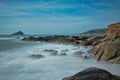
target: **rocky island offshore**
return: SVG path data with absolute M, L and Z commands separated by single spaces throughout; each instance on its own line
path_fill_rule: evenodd
M 105 34 L 95 35 L 85 35 L 81 34 L 83 35 L 66 36 L 63 35 L 59 36 L 54 36 L 38 37 L 27 37 L 21 40 L 32 41 L 43 41 L 53 43 L 71 44 L 76 45 L 89 46 L 93 46 L 93 48 L 89 51 L 89 55 L 90 54 L 97 60 L 102 60 L 107 62 L 120 64 L 120 23 L 114 23 L 116 24 L 112 24 L 108 26 L 108 29 L 106 33 Z M 93 80 L 120 80 L 120 77 L 118 76 L 116 76 L 107 71 L 103 69 L 92 67 L 93 68 L 89 68 L 84 70 L 83 71 L 76 74 L 72 76 L 64 78 L 63 80 L 90 80 L 88 79 Z

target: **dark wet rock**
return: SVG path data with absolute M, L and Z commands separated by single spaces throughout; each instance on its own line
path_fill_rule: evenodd
M 45 49 L 42 51 L 49 52 L 54 52 L 54 50 L 52 49 Z
M 35 59 L 43 58 L 44 56 L 40 54 L 33 54 L 28 57 Z
M 44 49 L 43 51 L 50 53 L 51 56 L 55 56 L 58 55 L 58 51 L 57 51 L 53 49 Z
M 63 52 L 58 55 L 60 56 L 66 56 L 67 54 Z
M 72 76 L 64 78 L 63 80 L 120 80 L 120 76 L 117 76 L 113 75 L 109 72 L 103 69 L 95 68 L 96 67 L 92 67 L 87 69 L 86 69 Z
M 86 55 L 84 52 L 80 51 L 77 52 L 76 51 L 73 55 L 76 57 L 84 59 L 88 59 L 87 53 Z
M 21 40 L 32 41 L 37 41 L 37 38 L 32 36 L 24 38 Z
M 68 49 L 64 49 L 66 50 L 61 50 L 61 52 L 66 52 L 70 50 Z
M 53 49 L 44 49 L 43 51 L 48 52 L 52 52 L 50 53 L 54 52 L 52 53 L 57 53 L 59 52 Z
M 58 55 L 58 51 L 54 51 L 50 53 L 51 56 L 55 56 Z

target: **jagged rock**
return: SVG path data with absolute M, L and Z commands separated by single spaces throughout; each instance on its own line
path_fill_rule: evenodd
M 107 61 L 112 62 L 120 63 L 120 57 L 119 59 L 120 55 L 120 36 L 112 36 L 105 39 L 107 39 L 107 40 L 103 42 L 102 42 L 94 47 L 91 52 L 95 57 L 97 60 L 103 60 Z
M 117 76 L 113 75 L 107 71 L 106 70 L 93 67 L 86 69 L 72 76 L 64 78 L 63 80 L 120 80 L 120 76 Z

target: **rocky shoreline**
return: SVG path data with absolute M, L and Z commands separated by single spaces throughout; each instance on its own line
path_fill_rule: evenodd
M 57 35 L 53 36 L 39 37 L 33 37 L 33 36 L 22 39 L 22 40 L 29 41 L 41 41 L 57 43 L 68 44 L 80 45 L 85 46 L 93 46 L 93 49 L 90 51 L 88 52 L 91 54 L 96 58 L 94 59 L 101 60 L 102 60 L 113 63 L 118 63 L 119 65 L 120 61 L 120 23 L 115 23 L 117 24 L 112 24 L 108 26 L 108 32 L 106 34 L 100 35 L 93 35 L 95 36 L 91 35 L 83 35 L 71 36 Z
M 55 36 L 39 37 L 28 37 L 23 39 L 23 40 L 30 41 L 41 41 L 58 43 L 71 44 L 77 45 L 88 46 L 94 46 L 92 50 L 88 52 L 91 54 L 96 58 L 94 59 L 107 61 L 113 63 L 120 63 L 120 36 L 118 35 L 110 36 L 104 35 L 100 35 L 98 36 Z
M 93 46 L 93 49 L 89 51 L 89 54 L 93 55 L 96 60 L 103 60 L 111 63 L 115 63 L 120 64 L 120 23 L 116 23 L 116 24 L 109 25 L 108 28 L 108 32 L 106 34 L 102 35 L 93 35 L 95 36 L 91 35 L 92 36 L 85 35 L 69 36 L 63 36 L 65 35 L 57 36 L 58 35 L 54 36 L 38 37 L 28 37 L 21 40 L 30 41 L 41 41 L 55 43 L 70 44 L 86 46 Z M 107 71 L 102 69 L 96 68 L 89 68 L 85 70 L 74 75 L 63 79 L 64 80 L 90 80 L 88 79 L 95 80 L 120 80 L 120 77 L 118 76 L 113 75 Z M 56 55 L 55 53 L 54 55 Z

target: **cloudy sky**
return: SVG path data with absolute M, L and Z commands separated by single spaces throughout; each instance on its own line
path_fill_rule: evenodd
M 24 32 L 26 34 L 73 34 L 80 33 L 91 29 L 100 28 L 104 28 L 108 26 L 106 25 L 113 23 L 120 22 L 120 0 L 0 0 L 0 34 L 9 34 L 20 30 Z

